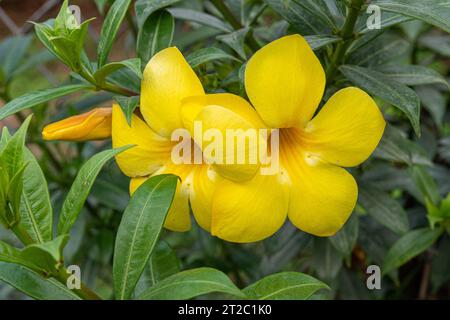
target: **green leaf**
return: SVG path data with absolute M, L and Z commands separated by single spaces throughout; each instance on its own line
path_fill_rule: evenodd
M 238 297 L 245 298 L 245 294 L 240 291 L 223 272 L 212 268 L 198 268 L 180 272 L 169 277 L 159 282 L 144 292 L 139 298 L 142 300 L 164 300 L 168 299 L 173 300 L 184 300 L 188 299 L 209 293 L 218 292 L 232 295 Z
M 420 101 L 418 96 L 413 90 L 402 84 L 392 80 L 380 73 L 369 69 L 351 65 L 340 66 L 341 72 L 352 82 L 356 85 L 359 86 L 373 95 L 377 96 L 395 106 L 405 113 L 409 119 L 416 135 L 420 136 Z
M 98 68 L 101 68 L 107 61 L 108 56 L 113 44 L 115 38 L 122 22 L 127 12 L 129 6 L 132 0 L 116 0 L 112 5 L 109 10 L 106 16 L 101 30 L 97 53 L 98 55 Z
M 69 239 L 69 234 L 59 236 L 53 240 L 43 243 L 37 244 L 33 244 L 26 247 L 21 251 L 20 255 L 22 259 L 32 262 L 37 268 L 44 270 L 49 274 L 57 274 L 63 265 L 63 250 Z
M 104 84 L 107 76 L 123 68 L 127 68 L 137 75 L 140 78 L 142 78 L 141 67 L 141 60 L 138 58 L 129 59 L 117 62 L 112 62 L 104 65 L 95 72 L 93 76 L 97 84 Z
M 21 255 L 22 253 L 20 250 L 4 242 L 0 241 L 0 261 L 11 263 L 18 264 L 28 267 L 29 268 L 36 269 L 38 268 L 34 265 L 32 261 L 28 261 Z
M 380 21 L 381 25 L 381 30 L 404 22 L 412 20 L 411 19 L 411 17 L 409 17 L 399 14 L 385 11 L 381 10 L 381 17 Z M 367 26 L 367 20 L 369 16 L 369 14 L 364 14 L 360 17 L 360 21 L 362 21 L 361 25 L 358 32 L 360 34 L 364 34 L 369 33 L 374 31 L 373 29 L 369 29 Z
M 435 85 L 428 85 L 426 86 L 419 86 L 415 88 L 416 93 L 418 94 L 422 102 L 423 107 L 429 112 L 432 117 L 438 128 L 442 128 L 447 107 L 447 96 L 437 89 Z
M 145 0 L 137 0 L 135 4 L 135 10 L 139 26 L 143 26 L 142 25 L 147 19 L 150 15 L 156 11 L 164 8 L 181 1 L 182 0 L 155 0 L 151 1 Z
M 421 193 L 424 199 L 428 199 L 433 204 L 437 207 L 441 201 L 441 196 L 440 196 L 438 187 L 435 180 L 433 178 L 428 172 L 425 167 L 416 165 L 409 169 L 410 174 Z
M 145 64 L 158 52 L 165 48 L 170 47 L 172 42 L 175 28 L 175 24 L 174 19 L 168 11 L 162 10 L 163 11 L 158 11 L 150 15 L 139 30 L 137 42 L 137 49 L 138 55 Z
M 360 188 L 359 199 L 362 205 L 373 218 L 378 222 L 395 233 L 400 234 L 405 234 L 409 229 L 409 223 L 407 214 L 401 205 L 387 193 L 377 188 L 365 185 L 367 186 Z
M 392 80 L 402 83 L 409 86 L 417 85 L 432 84 L 444 84 L 449 89 L 449 85 L 446 79 L 440 74 L 433 69 L 418 65 L 387 65 L 389 66 L 384 66 L 379 70 Z
M 180 272 L 180 263 L 175 253 L 165 241 L 159 241 L 152 254 L 148 263 L 141 276 L 135 290 L 135 295 L 138 296 L 144 291 L 148 288 L 154 285 L 164 279 L 176 273 Z
M 83 90 L 91 88 L 91 85 L 81 84 L 75 84 L 73 85 L 69 85 L 48 89 L 40 90 L 33 92 L 27 93 L 11 101 L 3 106 L 0 110 L 0 120 L 1 120 L 22 110 L 30 108 L 51 100 L 67 95 Z
M 27 163 L 23 179 L 23 188 L 20 209 L 20 223 L 35 242 L 40 243 L 52 240 L 53 234 L 53 213 L 46 179 L 34 155 L 26 148 L 24 155 L 25 160 Z
M 445 57 L 450 57 L 450 36 L 448 35 L 439 35 L 431 34 L 422 37 L 419 39 L 419 43 L 423 46 L 427 47 L 428 48 Z
M 196 51 L 187 56 L 186 60 L 192 68 L 194 68 L 204 63 L 216 60 L 228 59 L 229 60 L 239 61 L 238 59 L 231 55 L 218 48 L 214 47 L 207 48 L 203 48 Z
M 131 121 L 132 115 L 135 110 L 139 104 L 140 100 L 140 96 L 125 97 L 119 96 L 115 96 L 113 99 L 118 103 L 122 110 L 127 120 L 129 126 L 131 126 Z
M 81 300 L 74 292 L 54 279 L 47 279 L 32 271 L 25 267 L 10 263 L 0 262 L 0 280 L 12 286 L 18 290 L 31 297 L 38 300 Z
M 86 200 L 98 174 L 103 166 L 112 158 L 116 155 L 130 148 L 130 146 L 126 146 L 116 149 L 103 151 L 90 158 L 82 167 L 78 173 L 64 202 L 59 217 L 58 229 L 57 234 L 59 235 L 68 234 L 71 228 L 75 222 Z
M 19 171 L 23 169 L 24 165 L 24 157 L 25 141 L 27 132 L 32 116 L 29 116 L 24 122 L 18 130 L 9 140 L 6 144 L 2 151 L 0 155 L 0 162 L 4 165 L 9 178 L 12 179 Z
M 329 238 L 330 241 L 334 248 L 342 254 L 344 258 L 349 258 L 356 243 L 358 237 L 359 225 L 359 220 L 357 214 L 353 214 L 345 224 L 342 229 L 333 236 Z
M 245 45 L 245 39 L 250 30 L 249 28 L 242 28 L 244 29 L 237 30 L 228 34 L 224 35 L 217 36 L 216 39 L 224 43 L 234 50 L 242 59 L 246 60 Z
M 321 289 L 330 289 L 327 285 L 320 281 L 306 274 L 297 272 L 283 272 L 267 276 L 242 290 L 250 299 L 265 300 L 306 300 L 312 296 L 316 292 Z
M 317 50 L 325 46 L 338 42 L 342 40 L 341 38 L 337 36 L 327 35 L 315 35 L 311 36 L 306 36 L 305 39 L 311 47 L 313 50 Z
M 13 74 L 15 73 L 16 69 L 20 67 L 23 62 L 26 53 L 31 43 L 32 38 L 29 36 L 18 36 L 14 37 L 9 37 L 4 40 L 0 43 L 0 65 L 2 70 L 4 74 L 5 81 L 8 82 Z
M 203 25 L 212 27 L 225 32 L 231 32 L 234 30 L 230 26 L 226 24 L 219 19 L 211 15 L 197 11 L 189 9 L 172 8 L 167 10 L 172 14 L 171 15 L 177 19 L 195 22 Z
M 424 21 L 448 32 L 450 32 L 450 6 L 447 0 L 376 0 L 371 3 L 378 6 L 383 10 L 400 14 Z
M 383 274 L 387 274 L 404 264 L 416 256 L 420 254 L 432 246 L 442 233 L 442 229 L 435 229 L 424 228 L 411 231 L 401 237 L 389 250 L 384 260 L 382 271 Z
M 129 298 L 133 292 L 136 285 L 155 247 L 168 212 L 170 207 L 177 187 L 178 177 L 173 175 L 157 175 L 149 179 L 141 185 L 131 198 L 130 202 L 123 215 L 117 234 L 115 245 L 113 267 L 115 298 L 121 300 Z

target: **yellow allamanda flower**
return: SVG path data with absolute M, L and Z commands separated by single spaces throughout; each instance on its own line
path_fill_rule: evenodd
M 276 40 L 257 51 L 247 64 L 245 75 L 245 88 L 251 103 L 233 94 L 206 94 L 197 76 L 176 48 L 168 48 L 155 55 L 145 68 L 141 91 L 140 115 L 133 114 L 130 127 L 119 106 L 112 107 L 112 139 L 114 147 L 132 144 L 136 146 L 115 157 L 120 169 L 131 178 L 130 189 L 131 193 L 150 176 L 163 173 L 174 173 L 182 178 L 164 226 L 172 231 L 188 231 L 191 226 L 189 204 L 198 224 L 213 235 L 231 242 L 253 242 L 269 237 L 283 225 L 287 217 L 299 229 L 318 236 L 331 236 L 341 228 L 353 210 L 357 200 L 357 186 L 355 180 L 343 167 L 357 166 L 368 158 L 379 142 L 384 130 L 385 122 L 379 108 L 370 96 L 360 89 L 352 87 L 343 89 L 334 94 L 315 116 L 325 88 L 325 73 L 319 61 L 305 40 L 297 34 Z M 260 164 L 174 164 L 171 158 L 171 152 L 176 144 L 171 138 L 172 131 L 186 127 L 191 133 L 194 121 L 199 121 L 207 128 L 215 128 L 223 132 L 229 128 L 237 129 L 262 128 L 280 129 L 280 167 L 276 174 L 264 175 L 258 170 Z

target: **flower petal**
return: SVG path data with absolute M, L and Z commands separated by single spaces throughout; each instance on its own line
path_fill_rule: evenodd
M 130 127 L 120 107 L 117 104 L 113 105 L 112 127 L 112 139 L 113 147 L 116 148 L 126 145 L 136 145 L 116 156 L 116 161 L 122 171 L 129 177 L 146 176 L 151 174 L 157 170 L 165 163 L 169 161 L 171 156 L 171 151 L 174 143 L 169 140 L 158 135 L 142 120 L 137 116 L 133 114 Z
M 192 166 L 180 165 L 174 165 L 170 164 L 163 167 L 154 174 L 152 176 L 171 173 L 178 176 L 183 180 L 178 182 L 176 192 L 173 201 L 166 218 L 164 225 L 164 227 L 172 231 L 183 232 L 190 230 L 191 226 L 189 203 L 189 192 L 192 182 Z M 141 177 L 137 178 L 132 178 L 130 182 L 130 193 L 133 194 L 138 187 L 148 179 L 148 177 Z
M 285 128 L 305 125 L 312 117 L 322 98 L 326 82 L 325 73 L 320 62 L 304 38 L 299 35 L 292 35 L 281 38 L 270 43 L 255 53 L 246 66 L 245 77 L 245 87 L 250 100 L 266 124 L 273 128 Z
M 279 175 L 262 175 L 258 174 L 252 179 L 248 181 L 239 183 L 227 180 L 223 180 L 218 186 L 213 198 L 212 221 L 211 234 L 227 241 L 242 243 L 253 242 L 267 238 L 276 232 L 285 222 L 289 199 L 289 191 L 288 186 L 284 183 Z
M 330 236 L 336 233 L 344 224 L 352 212 L 357 200 L 357 186 L 353 177 L 344 169 L 326 162 L 309 154 L 302 149 L 302 145 L 287 132 L 281 130 L 281 142 L 280 159 L 282 167 L 286 170 L 290 181 L 290 199 L 288 216 L 292 223 L 303 231 L 319 236 Z
M 209 232 L 211 228 L 212 204 L 213 195 L 218 185 L 222 180 L 221 176 L 216 173 L 213 168 L 207 165 L 198 165 L 194 171 L 193 178 L 193 183 L 190 192 L 190 202 L 193 214 L 198 224 L 204 229 Z
M 326 161 L 341 166 L 349 167 L 358 165 L 367 159 L 377 146 L 382 136 L 386 124 L 382 114 L 374 100 L 366 92 L 354 87 L 350 87 L 339 91 L 331 97 L 314 119 L 310 121 L 306 127 L 306 137 L 309 141 L 308 150 Z
M 42 134 L 44 140 L 82 141 L 95 140 L 99 140 L 109 138 L 111 135 L 112 108 L 96 108 L 85 113 L 67 118 L 57 122 L 47 125 L 43 130 Z
M 182 127 L 180 108 L 181 100 L 185 97 L 204 94 L 203 88 L 196 74 L 188 64 L 179 50 L 175 47 L 171 47 L 163 50 L 158 53 L 150 60 L 145 69 L 143 76 L 141 94 L 141 103 L 140 108 L 144 118 L 151 128 L 159 134 L 169 138 L 173 130 Z
M 224 177 L 236 181 L 247 180 L 253 177 L 259 168 L 259 150 L 266 151 L 267 137 L 260 136 L 259 128 L 263 128 L 264 124 L 255 111 L 247 101 L 235 95 L 229 94 L 214 94 L 202 96 L 191 97 L 184 99 L 182 105 L 183 121 L 185 126 L 190 132 L 198 146 L 202 149 L 204 158 L 209 164 L 213 164 L 215 169 Z

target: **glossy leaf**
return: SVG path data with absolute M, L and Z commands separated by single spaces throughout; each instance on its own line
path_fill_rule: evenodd
M 228 34 L 217 36 L 216 39 L 224 43 L 234 50 L 241 58 L 245 60 L 246 59 L 245 44 L 245 39 L 250 30 L 249 28 L 242 28 L 244 29 L 237 30 L 232 32 Z
M 424 228 L 414 230 L 407 233 L 398 240 L 389 250 L 385 257 L 382 269 L 382 274 L 387 274 L 399 267 L 426 250 L 431 247 L 442 233 L 442 230 L 437 228 L 435 229 Z
M 172 16 L 168 11 L 163 10 L 154 13 L 150 15 L 139 30 L 137 42 L 137 49 L 138 55 L 145 65 L 150 59 L 150 58 L 163 49 L 170 47 L 172 42 L 175 28 L 174 20 Z
M 105 81 L 107 76 L 123 68 L 127 68 L 141 78 L 142 77 L 141 68 L 141 63 L 140 59 L 135 58 L 116 62 L 112 62 L 105 65 L 96 71 L 93 75 L 94 78 L 98 84 L 103 84 Z
M 341 230 L 339 231 L 333 236 L 329 238 L 332 245 L 337 250 L 342 254 L 344 258 L 349 258 L 356 243 L 358 237 L 359 225 L 359 219 L 356 214 L 352 214 L 352 215 Z
M 45 102 L 64 96 L 83 90 L 90 89 L 92 85 L 80 84 L 75 84 L 73 85 L 69 85 L 48 89 L 40 90 L 33 92 L 27 93 L 9 102 L 3 106 L 0 110 L 0 121 L 7 117 L 20 111 L 26 109 L 33 107 Z
M 131 126 L 131 121 L 132 115 L 135 110 L 139 104 L 140 102 L 140 96 L 125 97 L 119 96 L 115 96 L 114 99 L 119 105 L 121 108 L 126 118 L 129 125 Z
M 173 175 L 157 175 L 147 180 L 144 184 L 140 186 L 131 199 L 129 204 L 124 213 L 117 234 L 114 255 L 113 269 L 114 281 L 114 288 L 116 299 L 128 299 L 131 295 L 155 247 L 175 193 L 178 180 L 178 177 Z
M 416 93 L 411 89 L 398 82 L 392 80 L 380 73 L 369 69 L 351 65 L 340 66 L 340 69 L 347 78 L 356 85 L 367 91 L 371 94 L 379 97 L 395 106 L 405 113 L 409 120 L 416 134 L 420 137 L 420 100 Z
M 212 27 L 219 30 L 226 32 L 231 32 L 232 28 L 223 22 L 219 19 L 211 15 L 190 9 L 172 8 L 168 10 L 174 18 L 184 20 L 195 22 L 207 26 Z
M 86 200 L 98 174 L 104 165 L 113 157 L 131 147 L 129 146 L 125 146 L 117 149 L 103 151 L 90 158 L 80 169 L 63 204 L 59 218 L 57 235 L 68 234 L 71 228 L 75 222 Z
M 208 48 L 203 48 L 196 51 L 190 54 L 186 59 L 192 68 L 194 68 L 204 63 L 217 60 L 221 60 L 225 59 L 230 60 L 239 61 L 238 59 L 231 55 L 218 48 L 214 47 L 210 47 Z
M 383 66 L 381 70 L 385 75 L 391 79 L 409 86 L 417 85 L 432 84 L 443 84 L 448 88 L 449 86 L 448 81 L 444 77 L 434 70 L 424 66 L 416 65 L 391 65 L 387 66 Z
M 321 289 L 329 289 L 327 285 L 320 281 L 308 275 L 297 272 L 283 272 L 276 274 L 270 275 L 243 289 L 243 291 L 249 299 L 266 300 L 305 300 L 311 297 L 316 292 Z
M 113 43 L 118 32 L 121 24 L 127 12 L 129 6 L 132 0 L 116 0 L 112 5 L 109 10 L 103 23 L 100 35 L 100 38 L 97 51 L 98 57 L 98 66 L 99 68 L 106 64 L 108 57 L 112 47 Z
M 137 0 L 135 4 L 135 10 L 137 18 L 140 27 L 144 23 L 150 15 L 158 10 L 162 9 L 176 3 L 182 1 L 180 0 L 155 0 L 151 1 L 145 0 Z
M 180 272 L 169 277 L 159 282 L 144 292 L 139 298 L 142 300 L 163 300 L 167 299 L 176 300 L 184 300 L 189 299 L 209 293 L 216 292 L 223 293 L 242 298 L 245 296 L 231 281 L 224 273 L 218 270 L 210 268 L 198 268 Z

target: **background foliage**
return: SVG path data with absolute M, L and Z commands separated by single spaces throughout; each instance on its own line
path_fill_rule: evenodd
M 8 126 L 12 132 L 25 122 L 13 137 L 3 129 L 0 151 L 1 182 L 0 195 L 8 204 L 0 234 L 0 273 L 0 298 L 26 298 L 19 290 L 36 299 L 67 298 L 95 298 L 88 289 L 73 293 L 59 283 L 65 281 L 62 263 L 81 266 L 83 283 L 103 298 L 130 298 L 157 299 L 202 297 L 352 299 L 423 299 L 448 298 L 450 293 L 450 126 L 448 73 L 450 65 L 450 8 L 447 1 L 439 0 L 291 0 L 118 0 L 74 1 L 70 3 L 80 5 L 84 23 L 74 31 L 57 23 L 67 17 L 57 16 L 61 1 L 48 1 L 39 10 L 38 1 L 4 1 L 0 2 L 2 20 L 12 33 L 3 32 L 0 47 L 0 97 L 4 105 L 0 109 L 1 126 Z M 139 92 L 142 66 L 159 50 L 174 44 L 183 52 L 209 92 L 226 91 L 243 95 L 243 72 L 247 59 L 265 43 L 291 33 L 305 35 L 327 72 L 327 88 L 324 101 L 339 88 L 355 84 L 375 97 L 388 123 L 383 139 L 370 160 L 352 171 L 359 184 L 359 201 L 354 213 L 343 229 L 332 238 L 318 238 L 299 231 L 288 223 L 271 238 L 254 244 L 238 245 L 215 239 L 196 226 L 188 233 L 172 233 L 158 228 L 136 249 L 127 245 L 129 231 L 138 228 L 132 214 L 155 184 L 150 179 L 130 202 L 127 181 L 113 162 L 106 162 L 119 150 L 111 151 L 109 143 L 43 143 L 40 133 L 44 124 L 100 106 L 110 106 L 113 96 L 127 112 L 134 110 Z M 366 267 L 373 264 L 380 265 L 383 275 L 381 290 L 368 290 L 366 286 Z M 370 30 L 367 26 L 369 3 L 381 7 L 381 29 Z M 164 191 L 169 204 L 175 178 L 168 175 Z M 162 212 L 146 224 L 158 226 L 167 212 Z M 18 163 L 11 159 L 12 153 L 24 155 Z M 176 287 L 173 291 L 159 290 L 168 283 Z M 137 271 L 128 273 L 127 260 Z M 202 286 L 200 280 L 211 281 L 214 285 Z M 25 10 L 31 14 L 23 19 L 19 14 Z M 27 148 L 23 146 L 28 123 Z M 41 23 L 32 27 L 25 19 Z M 311 290 L 297 289 L 308 283 Z M 34 117 L 25 120 L 31 109 Z

